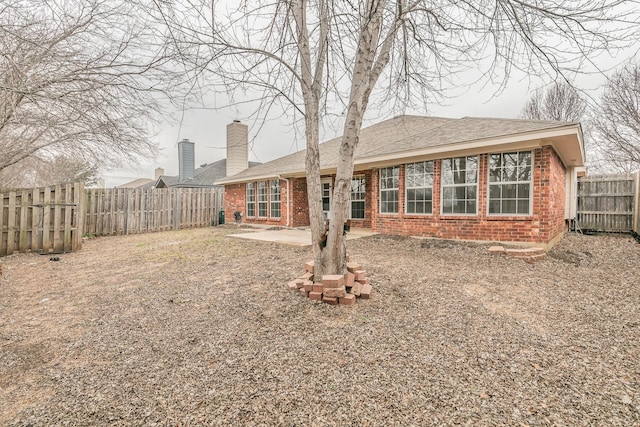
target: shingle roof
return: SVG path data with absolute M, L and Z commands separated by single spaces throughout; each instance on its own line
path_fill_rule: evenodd
M 215 162 L 198 167 L 194 172 L 194 178 L 180 181 L 179 176 L 170 176 L 164 175 L 159 178 L 158 183 L 161 179 L 166 187 L 184 187 L 188 188 L 195 187 L 211 187 L 215 185 L 214 182 L 226 176 L 226 159 L 222 159 Z M 249 168 L 251 168 L 261 164 L 257 162 L 249 162 Z
M 568 122 L 509 119 L 467 117 L 459 119 L 418 116 L 398 116 L 362 129 L 355 155 L 355 161 L 371 157 L 397 154 L 400 159 L 403 153 L 433 147 L 443 147 L 443 152 L 447 146 L 468 142 L 496 138 L 564 127 L 573 124 Z M 304 172 L 306 150 L 300 151 L 247 169 L 231 177 L 220 179 L 219 183 L 239 182 L 255 177 L 273 176 Z M 321 169 L 333 167 L 337 164 L 339 153 L 338 148 L 341 140 L 339 136 L 320 145 L 320 155 Z
M 152 188 L 155 181 L 153 179 L 147 178 L 139 178 L 134 180 L 117 186 L 116 188 L 137 188 L 141 189 L 148 188 Z

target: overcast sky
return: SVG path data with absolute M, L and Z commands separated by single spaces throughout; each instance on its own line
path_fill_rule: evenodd
M 176 111 L 174 120 L 168 122 L 159 129 L 155 138 L 162 148 L 157 159 L 144 161 L 129 167 L 104 172 L 105 184 L 109 188 L 139 178 L 153 178 L 155 167 L 163 167 L 166 175 L 178 175 L 177 143 L 185 137 L 195 143 L 196 166 L 225 158 L 226 125 L 236 118 L 249 125 L 250 152 L 248 160 L 263 162 L 269 161 L 304 148 L 305 143 L 302 135 L 296 133 L 292 126 L 292 118 L 285 113 L 264 124 L 258 133 L 258 124 L 252 122 L 250 118 L 252 112 L 250 106 L 228 106 L 220 105 L 218 97 L 218 108 L 214 110 L 213 101 L 204 108 L 185 111 Z M 472 87 L 464 93 L 451 92 L 453 97 L 449 99 L 442 105 L 428 105 L 428 111 L 407 111 L 411 114 L 458 118 L 466 116 L 516 118 L 533 91 L 537 88 L 550 83 L 535 76 L 527 76 L 513 72 L 506 88 L 501 94 L 493 95 L 497 87 L 489 85 Z M 596 98 L 605 79 L 604 75 L 591 74 L 576 76 L 574 83 L 587 94 Z M 609 69 L 622 62 L 631 56 L 637 55 L 638 46 L 617 54 L 615 58 L 601 58 L 600 67 Z M 392 112 L 369 111 L 365 126 L 393 116 Z M 337 136 L 339 129 L 325 129 L 321 140 L 327 140 Z

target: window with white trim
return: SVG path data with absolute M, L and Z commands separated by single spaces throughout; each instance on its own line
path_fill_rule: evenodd
M 408 214 L 432 214 L 433 181 L 433 176 L 434 170 L 433 161 L 424 161 L 415 163 L 407 164 L 405 171 L 405 212 Z
M 398 165 L 393 167 L 383 168 L 379 169 L 380 181 L 380 213 L 398 213 L 398 207 L 399 177 L 399 169 Z
M 467 215 L 473 215 L 477 214 L 477 187 L 478 165 L 478 156 L 467 156 L 445 159 L 442 160 L 441 186 L 442 190 L 442 199 L 441 208 L 442 214 Z
M 532 202 L 532 151 L 527 151 L 493 154 L 489 155 L 489 183 L 488 214 L 493 215 L 530 215 Z
M 246 217 L 255 217 L 255 183 L 246 183 Z
M 270 180 L 270 218 L 281 218 L 281 197 L 280 180 Z
M 365 175 L 359 175 L 353 177 L 351 181 L 351 219 L 365 219 Z
M 266 181 L 259 181 L 257 185 L 257 189 L 258 211 L 258 217 L 263 217 L 261 218 L 267 217 L 267 185 Z

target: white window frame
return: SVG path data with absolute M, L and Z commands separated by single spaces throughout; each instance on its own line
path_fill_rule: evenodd
M 410 163 L 405 165 L 405 187 L 404 212 L 408 215 L 433 215 L 433 205 L 434 161 L 430 160 L 431 161 L 426 161 Z M 428 212 L 409 212 L 409 190 L 420 190 L 420 189 L 424 190 L 431 189 L 431 210 Z M 415 186 L 409 186 L 410 175 L 409 170 L 411 165 L 423 164 L 423 171 L 426 171 L 427 164 L 430 164 L 431 172 L 425 172 L 419 176 L 426 178 L 430 177 L 431 185 Z M 428 200 L 425 198 L 420 202 L 424 203 Z M 414 176 L 418 176 L 415 173 Z
M 256 184 L 253 182 L 251 182 L 246 184 L 246 216 L 250 218 L 254 218 L 256 214 Z M 253 211 L 253 215 L 249 215 L 249 205 L 252 205 Z M 250 195 L 249 190 L 250 186 L 252 190 L 251 198 L 252 196 L 252 200 L 250 200 Z
M 440 176 L 440 214 L 443 216 L 478 216 L 479 212 L 478 205 L 478 200 L 479 196 L 478 191 L 479 187 L 478 182 L 479 180 L 480 158 L 479 154 L 474 156 L 461 156 L 441 159 Z M 445 188 L 460 188 L 462 187 L 475 187 L 475 212 L 473 213 L 463 212 L 465 213 L 457 212 L 444 212 Z M 448 160 L 460 159 L 465 157 L 465 182 L 456 184 L 445 184 L 444 179 L 445 179 L 444 162 Z M 467 166 L 469 158 L 474 158 L 476 163 L 475 176 L 475 183 L 469 183 L 467 180 Z M 464 198 L 465 202 L 473 199 Z
M 281 191 L 280 180 L 276 179 L 274 180 L 270 180 L 269 185 L 269 202 L 270 200 L 269 209 L 269 214 L 270 218 L 279 219 L 281 218 Z M 278 211 L 278 215 L 274 215 L 274 211 Z M 275 187 L 278 191 L 273 191 Z
M 391 166 L 389 167 L 379 169 L 379 213 L 382 215 L 398 215 L 400 206 L 399 200 L 400 166 Z M 382 192 L 396 192 L 396 210 L 393 212 L 382 212 Z M 397 180 L 396 187 L 392 187 L 383 189 L 382 183 L 383 177 L 383 171 L 388 171 L 391 170 L 391 177 L 386 177 L 383 179 L 389 179 L 389 178 Z
M 267 181 L 262 181 L 258 181 L 257 186 L 256 196 L 257 202 L 257 218 L 268 218 L 268 188 Z M 264 205 L 264 215 L 261 215 L 261 205 Z M 264 192 L 265 193 L 261 194 L 261 185 L 265 186 L 264 187 Z
M 333 184 L 332 177 L 325 177 L 321 179 L 321 202 L 323 215 L 325 220 L 332 217 L 331 207 L 333 194 Z M 324 210 L 324 200 L 325 196 L 324 191 L 324 184 L 328 184 L 328 195 L 327 193 L 328 201 L 328 210 Z
M 362 220 L 366 219 L 366 175 L 356 175 L 352 177 L 351 184 L 350 192 L 351 196 L 351 202 L 350 206 L 349 217 L 356 220 Z M 363 207 L 363 214 L 362 218 L 352 218 L 353 204 L 355 202 L 361 202 Z M 353 182 L 357 180 L 361 180 L 363 184 L 362 192 L 358 192 L 360 191 L 354 193 L 353 188 Z M 362 198 L 354 198 L 354 194 L 359 194 L 362 193 Z
M 504 217 L 517 216 L 524 217 L 531 216 L 533 211 L 533 196 L 534 160 L 534 152 L 531 150 L 521 150 L 517 151 L 509 151 L 489 154 L 487 158 L 487 184 L 486 211 L 488 216 L 495 217 L 503 216 Z M 529 183 L 528 209 L 528 213 L 490 213 L 491 199 L 491 186 L 516 185 L 521 185 Z M 519 157 L 520 153 L 529 153 L 530 157 L 530 175 L 528 181 L 499 181 L 492 183 L 491 180 L 491 155 L 500 155 L 503 159 L 505 154 L 515 154 Z M 516 194 L 516 212 L 518 203 L 517 192 Z M 516 175 L 518 175 L 519 163 L 517 163 Z M 501 197 L 497 200 L 506 200 Z

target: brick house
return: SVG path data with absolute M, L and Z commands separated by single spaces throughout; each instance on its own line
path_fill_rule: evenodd
M 563 234 L 570 219 L 575 217 L 577 176 L 584 172 L 584 150 L 580 123 L 468 117 L 459 119 L 412 116 L 399 116 L 362 129 L 356 153 L 351 192 L 351 226 L 369 228 L 380 233 L 454 239 L 511 242 L 530 244 L 550 244 Z M 242 211 L 244 222 L 287 227 L 300 227 L 309 225 L 305 172 L 305 150 L 245 170 L 215 182 L 225 186 L 225 208 L 226 212 Z M 320 145 L 323 203 L 326 217 L 331 217 L 329 210 L 340 137 Z

